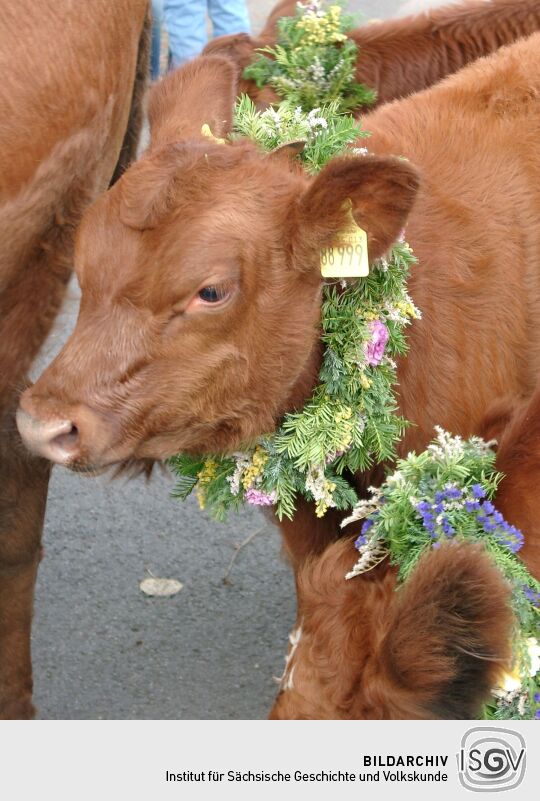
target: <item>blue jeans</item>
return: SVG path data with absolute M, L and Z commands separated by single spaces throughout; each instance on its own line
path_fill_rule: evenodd
M 156 81 L 160 74 L 160 56 L 161 30 L 163 14 L 163 0 L 152 0 L 151 4 L 152 8 L 152 20 L 151 43 L 150 69 L 151 79 Z
M 212 32 L 214 37 L 241 32 L 250 33 L 250 23 L 245 0 L 164 0 L 164 10 L 166 26 L 169 38 L 169 46 L 171 54 L 171 66 L 175 68 L 199 54 L 207 43 L 207 10 L 212 24 Z

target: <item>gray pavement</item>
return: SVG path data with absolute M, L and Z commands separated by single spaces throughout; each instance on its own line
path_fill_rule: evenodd
M 277 688 L 272 677 L 281 673 L 288 632 L 294 620 L 295 605 L 292 575 L 280 555 L 279 532 L 256 510 L 248 510 L 219 525 L 200 512 L 194 500 L 181 504 L 170 497 L 172 485 L 168 477 L 157 473 L 149 484 L 140 478 L 129 482 L 84 478 L 58 468 L 53 471 L 45 527 L 45 557 L 41 565 L 36 595 L 33 646 L 35 698 L 42 719 L 146 718 L 163 719 L 249 719 L 266 717 Z M 77 286 L 72 282 L 65 306 L 33 372 L 37 375 L 60 348 L 74 326 L 78 304 Z M 170 598 L 150 598 L 141 593 L 138 582 L 149 575 L 179 579 L 184 585 L 180 593 Z M 411 2 L 365 0 L 348 4 L 368 16 L 382 18 L 398 12 L 400 4 L 411 10 Z M 272 0 L 252 0 L 249 4 L 254 30 L 258 30 L 273 4 Z M 258 535 L 237 557 L 229 586 L 221 581 L 236 545 L 260 528 Z

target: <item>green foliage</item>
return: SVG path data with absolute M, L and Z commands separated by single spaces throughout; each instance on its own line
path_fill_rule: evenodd
M 335 3 L 329 6 L 321 1 L 304 8 L 299 6 L 295 16 L 281 18 L 278 22 L 278 38 L 275 46 L 261 49 L 259 57 L 245 70 L 244 76 L 255 81 L 259 89 L 269 84 L 281 98 L 285 98 L 292 104 L 308 111 L 333 101 L 337 102 L 341 111 L 353 111 L 359 107 L 373 104 L 377 92 L 355 81 L 358 46 L 345 36 L 355 25 L 354 17 L 343 14 L 341 8 Z
M 298 141 L 305 141 L 304 151 L 297 157 L 310 173 L 315 174 L 335 155 L 342 153 L 347 146 L 368 135 L 351 116 L 339 114 L 339 104 L 335 101 L 307 113 L 303 112 L 288 101 L 284 101 L 276 109 L 271 108 L 259 113 L 248 96 L 242 96 L 236 106 L 232 138 L 245 137 L 257 142 L 264 151 L 271 151 L 282 144 Z

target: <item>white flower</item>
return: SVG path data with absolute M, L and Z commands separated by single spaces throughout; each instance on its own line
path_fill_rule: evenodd
M 231 494 L 236 495 L 240 492 L 240 483 L 244 470 L 250 465 L 251 461 L 249 455 L 243 452 L 233 454 L 236 461 L 236 465 L 234 473 L 226 478 L 230 486 Z
M 306 490 L 311 493 L 316 502 L 322 502 L 328 507 L 334 507 L 335 503 L 332 497 L 332 493 L 328 486 L 329 483 L 324 472 L 324 465 L 311 465 L 307 472 L 305 486 Z
M 511 702 L 515 697 L 522 686 L 524 676 L 520 674 L 519 668 L 515 666 L 511 673 L 504 672 L 498 686 L 493 692 L 495 696 L 501 699 L 506 703 Z M 534 677 L 540 669 L 540 646 L 536 637 L 529 637 L 526 641 L 526 645 L 530 663 L 529 676 Z
M 351 523 L 362 519 L 368 517 L 372 514 L 379 508 L 380 504 L 381 488 L 368 487 L 368 491 L 371 492 L 373 497 L 369 499 L 361 499 L 353 508 L 351 514 L 341 522 L 342 529 Z
M 531 667 L 529 675 L 533 678 L 540 670 L 540 646 L 537 639 L 535 637 L 531 637 L 527 639 L 527 646 Z

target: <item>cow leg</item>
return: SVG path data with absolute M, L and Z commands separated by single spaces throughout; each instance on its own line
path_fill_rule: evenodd
M 50 468 L 50 464 L 29 454 L 23 445 L 15 425 L 15 411 L 18 399 L 18 390 L 24 385 L 26 372 L 50 329 L 62 300 L 70 273 L 72 232 L 70 228 L 57 226 L 42 241 L 0 296 L 0 719 L 33 717 L 30 642 L 33 595 L 40 552 L 40 545 Z
M 29 718 L 34 716 L 32 701 L 32 673 L 30 651 L 30 638 L 34 587 L 40 555 L 40 544 L 50 470 L 50 465 L 46 461 L 30 456 L 25 450 L 17 432 L 12 409 L 1 417 L 0 452 L 0 719 Z

